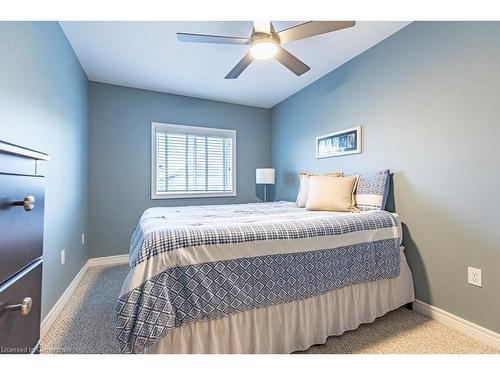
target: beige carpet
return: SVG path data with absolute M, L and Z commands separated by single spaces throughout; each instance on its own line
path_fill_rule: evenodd
M 127 266 L 97 267 L 89 269 L 70 302 L 66 306 L 41 342 L 41 353 L 118 353 L 118 347 L 115 340 L 113 324 L 114 316 L 114 306 L 127 272 Z M 366 353 L 500 353 L 496 350 L 442 325 L 422 315 L 404 308 L 400 308 L 383 316 L 372 323 L 361 325 L 358 329 L 345 333 L 341 336 L 330 337 L 324 345 L 316 345 L 301 353 L 309 354 Z

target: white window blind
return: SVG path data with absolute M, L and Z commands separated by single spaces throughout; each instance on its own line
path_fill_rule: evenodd
M 153 143 L 154 155 L 152 155 L 153 167 L 152 198 L 175 198 L 205 196 L 222 196 L 235 195 L 235 131 L 231 130 L 153 123 Z

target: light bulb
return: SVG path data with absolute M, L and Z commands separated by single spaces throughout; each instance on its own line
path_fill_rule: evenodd
M 263 60 L 269 59 L 275 56 L 277 52 L 277 47 L 275 43 L 268 41 L 264 41 L 262 42 L 258 42 L 252 45 L 250 49 L 250 53 L 252 57 L 256 59 Z

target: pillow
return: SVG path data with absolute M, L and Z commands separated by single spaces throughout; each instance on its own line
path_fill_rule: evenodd
M 390 171 L 388 169 L 370 173 L 360 174 L 355 194 L 356 207 L 362 211 L 379 210 L 384 210 L 388 196 L 390 184 Z
M 307 210 L 345 211 L 351 211 L 355 210 L 354 192 L 358 181 L 358 176 L 339 177 L 329 176 L 310 176 L 309 181 L 309 192 L 306 207 Z
M 300 172 L 299 174 L 300 182 L 299 191 L 296 202 L 297 206 L 303 208 L 306 206 L 307 198 L 308 198 L 309 182 L 309 177 L 315 175 L 313 174 L 304 172 Z M 339 177 L 337 176 L 342 176 L 342 172 L 333 172 L 325 174 L 326 175 Z

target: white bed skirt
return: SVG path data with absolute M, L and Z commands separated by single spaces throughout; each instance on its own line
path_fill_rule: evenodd
M 334 290 L 328 293 L 303 300 L 238 313 L 221 319 L 200 321 L 176 328 L 150 347 L 146 348 L 145 353 L 195 353 L 199 354 L 244 353 L 288 353 L 309 348 L 311 345 L 324 343 L 329 336 L 340 335 L 346 331 L 356 329 L 360 324 L 372 322 L 378 317 L 414 300 L 414 292 L 412 275 L 401 247 L 401 268 L 399 277 L 354 285 Z

